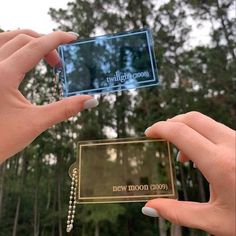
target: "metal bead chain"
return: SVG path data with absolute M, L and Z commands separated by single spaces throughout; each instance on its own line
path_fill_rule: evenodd
M 78 173 L 77 169 L 73 169 L 72 176 L 71 188 L 70 193 L 69 206 L 68 213 L 67 224 L 67 228 L 66 230 L 68 233 L 71 232 L 71 231 L 73 227 L 75 211 L 76 203 L 77 188 L 78 182 Z

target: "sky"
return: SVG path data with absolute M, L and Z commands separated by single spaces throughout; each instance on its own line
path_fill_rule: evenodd
M 68 0 L 1 0 L 0 7 L 0 28 L 4 30 L 14 30 L 18 28 L 24 29 L 28 28 L 43 34 L 50 33 L 53 29 L 57 28 L 56 23 L 52 21 L 52 20 L 48 13 L 50 7 L 58 9 L 61 8 L 66 8 Z M 193 30 L 190 36 L 191 40 L 190 43 L 192 47 L 201 44 L 208 44 L 210 39 L 209 36 L 209 25 L 205 25 L 205 27 L 198 29 L 193 21 L 192 24 Z
M 60 8 L 66 8 L 66 3 L 67 5 L 68 0 L 1 0 L 0 5 L 0 27 L 4 30 L 13 30 L 19 28 L 23 29 L 27 28 L 31 29 L 40 33 L 50 33 L 54 27 L 55 29 L 57 25 L 53 22 L 48 14 L 49 8 L 52 7 L 57 9 Z

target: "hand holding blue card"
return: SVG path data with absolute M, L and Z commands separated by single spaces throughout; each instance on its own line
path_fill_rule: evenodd
M 70 96 L 80 94 L 91 94 L 115 92 L 115 91 L 126 90 L 150 86 L 154 86 L 158 84 L 157 69 L 153 46 L 153 42 L 151 32 L 147 27 L 145 29 L 101 36 L 88 39 L 84 39 L 73 42 L 73 43 L 61 45 L 58 50 L 62 61 L 62 66 L 56 70 L 62 83 L 64 96 Z

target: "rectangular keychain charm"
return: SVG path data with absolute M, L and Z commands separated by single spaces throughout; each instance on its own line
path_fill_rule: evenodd
M 108 93 L 122 90 L 126 90 L 150 86 L 154 86 L 159 83 L 157 75 L 157 67 L 154 53 L 154 49 L 152 35 L 149 28 L 145 28 L 143 29 L 105 35 L 87 39 L 80 39 L 72 43 L 59 46 L 58 51 L 61 58 L 61 68 L 56 68 L 55 72 L 59 74 L 60 80 L 62 83 L 64 97 L 81 94 L 91 94 Z
M 125 138 L 127 139 L 104 140 L 89 141 L 79 142 L 78 147 L 78 154 L 77 161 L 70 167 L 70 176 L 72 176 L 72 171 L 77 168 L 78 174 L 78 188 L 76 200 L 78 204 L 93 203 L 130 202 L 140 202 L 159 197 L 176 198 L 175 176 L 171 154 L 172 152 L 170 144 L 166 140 L 161 140 L 141 138 Z

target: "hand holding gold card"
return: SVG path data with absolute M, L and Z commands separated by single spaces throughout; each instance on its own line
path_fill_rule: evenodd
M 124 139 L 102 140 L 87 141 L 79 142 L 77 160 L 70 168 L 69 173 L 72 178 L 71 205 L 72 213 L 75 209 L 75 204 L 99 203 L 130 202 L 140 202 L 159 197 L 164 197 L 175 198 L 176 194 L 175 177 L 173 169 L 173 162 L 171 156 L 172 151 L 169 142 L 164 140 L 160 140 L 141 138 L 128 138 Z M 68 219 L 68 224 L 71 225 L 70 219 Z

